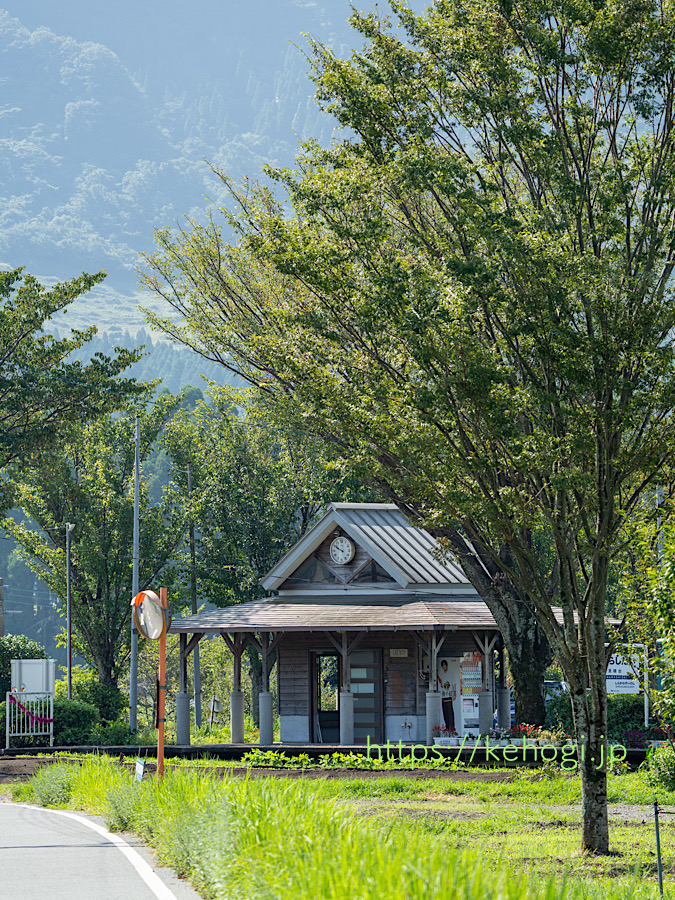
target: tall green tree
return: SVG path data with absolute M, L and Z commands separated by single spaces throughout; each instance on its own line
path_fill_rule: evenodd
M 10 468 L 17 505 L 25 512 L 27 522 L 6 521 L 6 528 L 19 543 L 19 552 L 34 571 L 56 593 L 65 614 L 66 590 L 66 522 L 76 524 L 71 536 L 71 600 L 74 648 L 96 669 L 100 683 L 114 688 L 129 659 L 132 576 L 134 461 L 134 411 L 124 415 L 100 417 L 97 421 L 61 432 L 59 441 Z M 151 586 L 161 571 L 168 565 L 185 534 L 180 503 L 174 492 L 166 490 L 160 503 L 151 504 L 146 486 L 142 482 L 140 500 L 140 589 Z M 174 397 L 163 397 L 148 409 L 141 408 L 141 460 L 147 458 L 177 403 Z
M 83 421 L 124 404 L 126 398 L 136 396 L 144 389 L 133 380 L 119 378 L 125 369 L 140 357 L 137 351 L 118 350 L 114 359 L 98 353 L 88 365 L 67 358 L 90 340 L 96 332 L 95 328 L 73 332 L 70 338 L 55 339 L 46 331 L 50 318 L 66 309 L 70 303 L 103 280 L 104 273 L 82 276 L 47 289 L 20 269 L 0 273 L 0 467 L 51 441 L 62 424 Z
M 446 537 L 472 577 L 485 578 L 488 603 L 498 594 L 515 617 L 525 608 L 549 642 L 569 681 L 577 738 L 586 747 L 580 765 L 583 799 L 582 847 L 595 852 L 609 851 L 605 766 L 607 719 L 605 606 L 610 565 L 623 544 L 623 527 L 666 462 L 675 426 L 672 275 L 675 262 L 675 77 L 675 10 L 670 2 L 614 0 L 570 4 L 524 0 L 441 0 L 420 17 L 395 0 L 392 4 L 404 37 L 374 15 L 352 17 L 365 46 L 347 61 L 314 44 L 313 59 L 319 100 L 344 128 L 345 137 L 328 150 L 306 146 L 297 173 L 276 174 L 288 189 L 295 215 L 290 218 L 265 195 L 239 195 L 241 246 L 224 249 L 215 225 L 164 242 L 148 281 L 186 316 L 182 332 L 165 322 L 167 332 L 232 365 L 320 433 L 335 440 Z M 536 533 L 546 534 L 550 553 L 536 546 Z

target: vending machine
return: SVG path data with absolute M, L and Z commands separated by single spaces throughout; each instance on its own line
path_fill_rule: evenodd
M 479 652 L 465 652 L 459 664 L 460 674 L 460 691 L 462 703 L 462 733 L 470 732 L 479 733 L 479 696 L 481 692 L 483 683 L 482 656 Z
M 477 652 L 466 652 L 462 656 L 450 657 L 439 657 L 437 664 L 436 689 L 441 693 L 442 713 L 442 725 L 450 732 L 455 730 L 460 737 L 467 732 L 477 733 L 479 728 L 479 703 L 478 699 L 482 689 L 483 679 L 483 668 L 482 655 Z

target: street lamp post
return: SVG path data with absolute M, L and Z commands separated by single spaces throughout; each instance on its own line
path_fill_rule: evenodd
M 70 560 L 71 533 L 75 526 L 73 523 L 66 523 L 66 557 L 67 591 L 67 694 L 68 700 L 72 700 L 72 626 L 71 603 L 71 583 Z

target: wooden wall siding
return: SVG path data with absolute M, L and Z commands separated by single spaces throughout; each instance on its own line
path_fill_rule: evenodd
M 383 649 L 383 666 L 385 715 L 408 715 L 423 714 L 426 707 L 427 682 L 417 678 L 417 667 L 421 662 L 421 652 L 416 652 L 416 642 L 409 632 L 372 632 L 365 636 L 358 649 Z M 321 632 L 311 633 L 292 633 L 288 632 L 279 647 L 278 678 L 279 711 L 281 715 L 308 715 L 310 707 L 310 651 L 335 652 L 335 648 Z M 447 637 L 439 654 L 440 659 L 444 656 L 459 656 L 468 651 L 472 652 L 477 649 L 469 634 L 452 634 Z M 408 650 L 408 657 L 390 657 L 389 651 L 392 647 Z
M 416 655 L 414 638 L 407 632 L 369 633 L 359 645 L 358 649 L 383 649 L 383 666 L 385 714 L 402 715 L 415 715 Z M 287 633 L 279 647 L 278 678 L 279 712 L 283 715 L 309 715 L 310 673 L 310 651 L 336 652 L 334 648 L 322 633 L 318 632 L 310 634 Z M 408 656 L 404 658 L 390 656 L 389 651 L 391 647 L 408 650 Z
M 332 542 L 338 534 L 336 529 L 336 532 L 331 534 L 315 551 L 315 555 L 334 572 L 343 583 L 346 583 L 365 562 L 372 558 L 360 545 L 355 544 L 355 552 L 354 557 L 347 565 L 338 565 L 333 562 L 330 555 L 330 546 Z
M 279 647 L 278 672 L 278 685 L 279 711 L 280 715 L 309 715 L 310 706 L 309 699 L 309 656 L 307 648 L 302 641 L 297 641 L 295 635 L 287 634 Z

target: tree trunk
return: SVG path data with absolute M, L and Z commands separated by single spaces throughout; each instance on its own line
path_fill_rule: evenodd
M 606 716 L 600 709 L 600 721 L 594 722 L 589 714 L 588 695 L 585 689 L 577 690 L 572 693 L 572 707 L 574 715 L 582 790 L 582 850 L 603 855 L 609 853 L 609 835 L 607 801 L 607 757 Z
M 543 687 L 546 669 L 551 662 L 551 652 L 547 641 L 543 637 L 541 630 L 536 623 L 529 623 L 520 629 L 512 629 L 513 633 L 505 640 L 508 656 L 508 668 L 514 691 L 515 707 L 515 722 L 539 725 L 543 725 L 545 718 L 545 701 Z
M 115 663 L 114 659 L 109 658 L 108 654 L 103 650 L 96 661 L 96 665 L 99 683 L 107 687 L 117 688 L 117 674 L 115 670 Z

